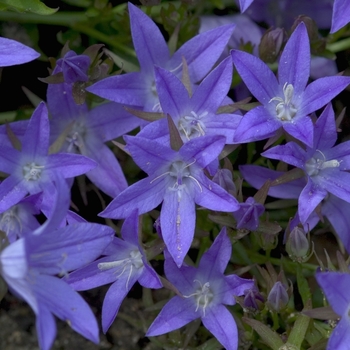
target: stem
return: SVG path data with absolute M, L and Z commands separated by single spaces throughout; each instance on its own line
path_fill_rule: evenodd
M 328 44 L 326 48 L 330 51 L 334 53 L 342 51 L 350 48 L 350 38 L 347 38 L 330 44 Z

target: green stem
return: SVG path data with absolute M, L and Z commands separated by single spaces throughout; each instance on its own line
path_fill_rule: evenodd
M 326 48 L 330 51 L 334 53 L 342 51 L 350 48 L 350 38 L 347 38 L 330 44 L 328 44 Z

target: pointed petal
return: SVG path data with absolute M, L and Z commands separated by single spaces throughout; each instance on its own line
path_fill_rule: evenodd
M 350 84 L 350 77 L 340 76 L 334 76 L 332 77 L 326 77 L 318 79 L 307 86 L 303 95 L 302 100 L 300 107 L 298 111 L 298 115 L 307 115 L 315 111 L 324 106 L 329 102 L 342 91 Z
M 288 41 L 284 49 L 279 62 L 278 75 L 278 79 L 281 86 L 284 86 L 285 83 L 293 85 L 295 93 L 296 94 L 303 92 L 308 81 L 310 73 L 310 46 L 308 34 L 304 23 L 302 21 L 294 31 Z
M 337 134 L 335 120 L 334 112 L 331 104 L 328 104 L 320 116 L 317 120 L 314 127 L 314 140 L 313 149 L 328 149 L 332 147 L 335 143 L 337 139 Z
M 139 236 L 138 238 L 139 220 L 138 222 L 139 217 L 137 209 L 133 211 L 132 211 L 128 217 L 125 220 L 122 227 L 121 232 L 122 237 L 125 241 L 134 245 L 135 246 L 139 246 Z
M 196 176 L 201 186 L 201 191 L 196 186 L 195 202 L 199 205 L 212 210 L 227 212 L 232 212 L 238 210 L 240 206 L 237 200 L 220 186 L 215 183 L 207 178 L 203 173 L 196 175 Z
M 201 83 L 197 88 L 194 93 L 191 100 L 192 110 L 196 112 L 199 115 L 204 112 L 215 112 L 221 104 L 223 100 L 226 96 L 230 88 L 232 79 L 232 59 L 228 57 L 220 63 Z
M 99 343 L 99 329 L 95 317 L 90 308 L 83 298 L 66 283 L 64 281 L 52 276 L 42 275 L 37 275 L 36 279 L 36 283 L 33 287 L 40 301 L 44 305 L 54 314 L 63 321 L 67 321 L 71 327 L 71 328 L 85 337 L 95 343 Z
M 219 234 L 209 249 L 209 250 L 204 253 L 199 264 L 199 269 L 206 271 L 216 270 L 215 273 L 219 272 L 223 274 L 231 257 L 232 249 L 231 243 L 227 235 L 226 228 L 227 227 L 223 227 Z M 208 272 L 208 276 L 210 276 L 212 272 Z M 210 280 L 210 277 L 207 278 Z
M 117 218 L 127 218 L 133 210 L 138 209 L 140 215 L 153 209 L 162 202 L 166 188 L 170 185 L 165 179 L 160 179 L 151 183 L 151 179 L 148 177 L 132 185 L 122 192 L 108 205 L 106 209 L 98 215 L 102 217 Z
M 21 152 L 20 152 L 13 148 L 9 147 L 5 145 L 1 145 L 0 150 L 0 170 L 8 174 L 12 174 L 16 172 L 16 169 L 18 173 L 18 168 L 19 168 L 23 167 L 20 161 L 21 157 Z
M 293 165 L 299 168 L 304 169 L 304 165 L 307 160 L 307 156 L 305 151 L 297 144 L 293 142 L 290 142 L 285 145 L 276 146 L 262 153 L 263 156 L 268 158 L 280 160 L 285 162 L 285 163 Z
M 197 82 L 204 78 L 204 77 L 210 70 L 219 58 L 227 44 L 235 27 L 232 23 L 228 25 L 224 25 L 197 35 L 188 41 L 180 48 L 174 54 L 169 63 L 168 67 L 176 68 L 182 63 L 182 56 L 186 59 L 190 76 L 192 82 Z
M 155 336 L 167 333 L 177 329 L 198 318 L 200 313 L 195 312 L 195 306 L 192 299 L 188 299 L 180 298 L 179 296 L 175 296 L 164 306 L 160 313 L 151 325 L 146 334 L 146 336 Z
M 139 283 L 144 287 L 148 288 L 157 289 L 162 288 L 162 284 L 157 273 L 154 270 L 148 263 L 149 262 L 144 261 L 144 268 L 141 275 L 138 280 Z
M 58 172 L 65 178 L 69 178 L 81 175 L 96 167 L 97 163 L 93 160 L 87 157 L 81 155 L 75 154 L 58 153 L 49 155 L 45 168 L 51 172 Z
M 284 122 L 283 125 L 283 129 L 289 134 L 294 137 L 298 140 L 302 141 L 305 144 L 310 147 L 313 147 L 313 141 L 314 126 L 312 122 L 310 117 L 306 116 L 301 118 L 300 118 L 295 122 L 294 123 L 288 122 Z
M 314 182 L 309 178 L 307 184 L 300 194 L 298 202 L 298 211 L 301 223 L 304 224 L 320 202 L 326 197 L 327 191 L 314 184 Z
M 169 51 L 163 36 L 155 23 L 145 14 L 135 6 L 128 2 L 128 5 L 132 37 L 135 50 L 142 70 L 153 73 L 154 65 L 162 66 L 169 60 L 170 56 Z
M 221 304 L 214 307 L 210 308 L 206 313 L 205 317 L 202 317 L 203 324 L 227 350 L 236 350 L 238 346 L 238 333 L 237 326 L 231 313 Z
M 204 168 L 218 157 L 224 146 L 225 142 L 225 137 L 218 135 L 214 136 L 205 136 L 192 139 L 185 143 L 179 151 L 180 155 L 182 156 L 184 161 L 191 163 L 195 160 L 195 165 L 198 167 Z
M 38 341 L 41 349 L 45 350 L 49 350 L 53 344 L 56 336 L 57 331 L 56 326 L 56 322 L 53 315 L 47 307 L 43 304 L 39 304 L 39 308 L 38 313 L 36 319 L 36 328 L 38 336 Z
M 125 136 L 124 138 L 127 143 L 127 148 L 130 152 L 136 164 L 143 170 L 148 174 L 153 175 L 160 172 L 165 168 L 164 172 L 167 171 L 172 161 L 174 161 L 177 153 L 168 146 L 163 145 L 153 140 L 150 140 L 145 138 L 129 136 Z
M 193 239 L 195 227 L 195 220 L 196 216 L 195 211 L 195 204 L 192 196 L 188 192 L 186 188 L 182 190 L 167 190 L 165 194 L 160 217 L 161 228 L 164 241 L 170 254 L 178 266 L 182 265 L 183 260 L 187 253 L 191 245 Z
M 113 322 L 119 310 L 121 304 L 124 299 L 131 288 L 136 282 L 139 276 L 140 272 L 138 270 L 138 273 L 134 273 L 130 275 L 123 273 L 111 286 L 108 290 L 104 299 L 102 310 L 102 328 L 104 333 L 106 333 Z
M 349 23 L 350 15 L 350 3 L 346 0 L 335 0 L 334 3 L 333 7 L 332 20 L 332 24 L 330 33 L 334 33 L 336 32 Z
M 2 181 L 0 185 L 0 211 L 1 213 L 5 211 L 22 200 L 28 192 L 28 191 L 25 185 L 25 180 L 21 180 L 14 176 L 10 176 Z
M 187 110 L 190 103 L 190 98 L 186 89 L 182 82 L 175 75 L 164 69 L 155 66 L 156 87 L 163 113 L 168 114 L 175 120 L 180 119 Z
M 350 326 L 350 322 L 347 316 L 344 316 L 339 322 L 336 327 L 331 334 L 330 338 L 327 345 L 327 349 L 330 350 L 334 349 L 341 350 L 347 350 L 350 340 L 350 331 L 349 333 Z
M 223 304 L 234 305 L 236 301 L 235 298 L 237 296 L 241 296 L 245 294 L 246 290 L 248 290 L 254 287 L 254 280 L 245 279 L 233 274 L 226 276 L 225 277 L 225 286 L 222 290 L 223 295 L 222 298 L 222 302 Z
M 333 160 L 337 159 L 340 163 L 339 169 L 342 170 L 350 170 L 350 141 L 346 141 L 341 143 L 334 147 L 329 149 L 328 148 L 326 152 L 327 156 L 327 159 Z
M 234 135 L 234 143 L 246 143 L 265 139 L 274 136 L 276 132 L 282 125 L 280 121 L 272 118 L 267 109 L 266 110 L 263 106 L 259 106 L 245 114 L 238 126 Z
M 231 55 L 236 68 L 239 74 L 250 91 L 262 104 L 266 106 L 272 98 L 278 96 L 280 91 L 279 85 L 276 78 L 268 66 L 256 57 L 250 54 L 240 51 L 236 50 L 232 50 Z
M 350 180 L 350 174 L 346 172 L 330 169 L 328 170 L 326 169 L 322 171 L 322 175 L 317 176 L 317 185 L 320 185 L 324 189 L 338 197 L 350 203 L 350 190 L 349 186 Z
M 117 195 L 128 187 L 124 174 L 118 161 L 114 154 L 110 149 L 110 148 L 103 144 L 99 144 L 100 147 L 91 143 L 86 143 L 86 156 L 92 159 L 97 161 L 98 165 L 90 171 L 86 173 L 86 176 L 100 189 L 107 194 L 113 198 L 117 196 Z
M 44 102 L 41 102 L 35 110 L 28 124 L 27 129 L 23 138 L 23 143 L 24 147 L 23 151 L 28 157 L 34 160 L 38 157 L 43 157 L 47 155 L 48 151 L 49 143 L 50 131 L 47 108 Z
M 104 79 L 86 88 L 87 91 L 106 99 L 123 104 L 143 107 L 148 97 L 151 93 L 151 82 L 148 88 L 144 75 L 138 72 L 134 72 L 121 75 L 113 76 Z
M 14 40 L 9 39 L 0 37 L 0 67 L 16 65 L 28 62 L 37 58 L 41 55 L 31 48 L 20 43 Z

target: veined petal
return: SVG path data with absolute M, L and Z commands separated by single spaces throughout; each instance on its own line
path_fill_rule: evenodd
M 332 20 L 332 25 L 330 33 L 335 33 L 347 24 L 349 23 L 350 15 L 350 5 L 348 1 L 346 0 L 335 0 L 334 3 L 333 7 Z
M 232 23 L 228 25 L 224 25 L 197 35 L 188 41 L 175 52 L 167 67 L 171 67 L 173 69 L 180 65 L 183 57 L 185 58 L 187 63 L 190 77 L 192 82 L 197 82 L 204 78 L 219 58 L 227 44 L 235 27 Z
M 151 86 L 147 86 L 147 80 L 145 80 L 145 75 L 139 72 L 134 72 L 126 74 L 108 77 L 94 84 L 86 89 L 88 91 L 99 96 L 118 103 L 136 106 L 143 107 L 150 92 Z
M 273 98 L 279 95 L 280 91 L 279 85 L 276 78 L 273 73 L 268 66 L 259 59 L 252 55 L 245 52 L 236 50 L 232 50 L 231 55 L 236 68 L 239 74 L 248 88 L 255 97 L 264 105 L 268 105 L 269 101 Z
M 235 211 L 239 209 L 239 204 L 237 200 L 220 186 L 207 178 L 203 173 L 199 173 L 195 176 L 199 182 L 201 186 L 201 191 L 196 188 L 195 201 L 198 205 L 202 206 L 209 209 L 214 210 L 226 212 L 231 212 Z
M 331 104 L 328 104 L 320 116 L 317 120 L 314 126 L 314 138 L 313 149 L 328 149 L 332 147 L 335 143 L 337 139 L 337 134 L 335 120 L 334 112 Z M 331 158 L 334 159 L 336 158 Z
M 308 81 L 310 73 L 310 46 L 308 34 L 304 23 L 302 21 L 294 31 L 288 41 L 283 51 L 279 61 L 278 74 L 278 79 L 281 86 L 284 86 L 285 83 L 293 85 L 295 94 L 299 94 L 303 92 Z
M 282 122 L 276 119 L 272 118 L 267 109 L 263 106 L 259 106 L 246 113 L 238 125 L 238 126 L 234 135 L 234 143 L 246 143 L 265 139 L 271 137 L 275 135 L 277 130 L 282 126 Z
M 132 37 L 135 50 L 142 70 L 153 73 L 154 65 L 162 66 L 169 60 L 170 56 L 169 51 L 163 36 L 155 23 L 148 16 L 135 6 L 128 2 L 128 5 Z
M 302 141 L 305 144 L 310 147 L 314 146 L 313 145 L 313 141 L 314 126 L 312 122 L 310 117 L 306 116 L 300 118 L 294 122 L 287 122 L 283 123 L 283 129 L 289 134 L 298 140 Z
M 0 67 L 16 65 L 29 62 L 39 57 L 41 55 L 31 48 L 16 41 L 6 38 L 0 37 Z
M 232 275 L 225 276 L 225 284 L 221 291 L 222 293 L 222 304 L 230 305 L 234 305 L 236 301 L 235 298 L 237 296 L 241 296 L 245 294 L 245 291 L 254 287 L 254 280 L 245 279 L 238 276 L 234 274 L 230 274 Z
M 117 218 L 126 218 L 133 210 L 138 209 L 140 215 L 153 209 L 162 202 L 167 187 L 169 187 L 170 183 L 164 179 L 157 180 L 151 183 L 150 176 L 132 185 L 122 192 L 108 205 L 106 209 L 98 215 L 102 217 Z
M 26 187 L 25 180 L 22 180 L 15 176 L 11 175 L 1 182 L 0 187 L 0 212 L 4 212 L 12 206 L 16 204 L 25 197 L 29 190 Z
M 238 333 L 237 326 L 231 313 L 227 310 L 225 306 L 220 304 L 208 309 L 206 313 L 205 317 L 202 317 L 203 324 L 215 337 L 224 347 L 227 350 L 236 350 L 238 346 Z
M 298 204 L 298 211 L 301 223 L 304 224 L 307 220 L 310 215 L 315 209 L 320 202 L 325 198 L 327 194 L 326 190 L 317 185 L 309 178 L 307 184 L 302 191 L 299 197 Z
M 98 344 L 99 340 L 99 332 L 96 320 L 90 308 L 83 298 L 76 292 L 65 282 L 56 277 L 38 274 L 36 277 L 36 282 L 33 287 L 40 303 L 42 303 L 50 311 L 62 320 L 67 322 L 74 330 L 93 342 Z
M 223 100 L 226 96 L 230 88 L 232 79 L 232 70 L 233 70 L 231 57 L 228 57 L 220 63 L 201 83 L 197 88 L 194 93 L 191 100 L 192 110 L 199 114 L 199 115 L 204 112 L 211 112 L 215 113 L 218 108 L 221 104 Z
M 140 274 L 140 270 L 135 270 L 135 272 L 130 275 L 123 273 L 111 286 L 108 290 L 104 299 L 102 310 L 102 328 L 104 333 L 106 333 L 113 322 L 119 310 L 121 304 L 124 299 L 131 288 L 136 282 Z
M 11 147 L 9 147 L 5 145 L 1 145 L 0 150 L 0 170 L 8 174 L 13 174 L 17 169 L 17 168 L 21 166 L 20 160 L 21 156 L 21 152 Z
M 290 142 L 285 145 L 276 146 L 262 153 L 263 156 L 268 158 L 280 160 L 285 162 L 285 163 L 293 165 L 299 168 L 304 169 L 304 165 L 307 160 L 306 152 L 297 144 L 293 142 Z
M 185 87 L 178 77 L 166 70 L 159 67 L 155 67 L 155 79 L 157 91 L 162 109 L 163 113 L 168 114 L 176 121 L 183 116 L 183 114 L 186 110 L 190 103 L 190 98 L 187 91 Z
M 313 112 L 324 106 L 329 102 L 342 91 L 350 84 L 350 77 L 340 76 L 333 76 L 331 77 L 326 77 L 320 78 L 308 85 L 306 88 L 302 98 L 300 107 L 298 111 L 298 115 L 308 115 Z
M 327 149 L 327 158 L 330 159 L 335 159 L 339 161 L 340 165 L 339 169 L 342 170 L 350 170 L 350 141 L 346 141 L 333 147 L 334 148 Z
M 178 266 L 181 266 L 184 258 L 190 247 L 193 239 L 195 227 L 195 220 L 196 216 L 195 211 L 195 204 L 193 199 L 185 187 L 184 189 L 168 189 L 165 194 L 160 217 L 161 228 L 164 241 L 170 254 Z
M 139 218 L 138 212 L 139 211 L 135 210 L 130 213 L 130 214 L 125 220 L 122 226 L 121 233 L 123 239 L 127 242 L 132 244 L 137 247 L 139 247 L 139 239 L 138 234 L 139 234 L 138 230 L 139 224 L 138 220 Z
M 350 179 L 350 175 L 348 172 L 340 171 L 335 171 L 331 169 L 329 171 L 325 170 L 322 171 L 322 175 L 317 176 L 317 183 L 324 189 L 347 202 L 350 202 L 350 191 L 349 187 Z
M 193 300 L 189 299 L 181 298 L 179 296 L 175 296 L 165 305 L 157 317 L 151 325 L 146 334 L 146 336 L 155 336 L 167 333 L 177 329 L 198 318 L 198 314 L 195 310 L 195 306 Z
M 57 332 L 55 319 L 53 315 L 47 307 L 41 303 L 38 306 L 39 308 L 36 319 L 36 327 L 40 349 L 49 350 L 53 344 Z
M 153 175 L 157 172 L 158 173 L 163 168 L 169 165 L 170 166 L 171 162 L 175 160 L 176 152 L 171 149 L 167 146 L 161 144 L 156 141 L 144 138 L 137 136 L 136 137 L 130 136 L 125 136 L 124 138 L 127 143 L 127 148 L 130 152 L 136 164 L 143 170 L 148 174 Z
M 38 157 L 42 157 L 47 155 L 49 146 L 50 129 L 49 124 L 48 113 L 47 108 L 44 102 L 41 102 L 35 110 L 28 124 L 27 129 L 23 138 L 23 142 L 24 148 L 22 152 L 26 154 L 30 158 L 34 160 Z
M 327 346 L 327 350 L 331 350 L 335 349 L 340 350 L 348 350 L 348 346 L 350 341 L 350 331 L 349 333 L 350 326 L 350 322 L 347 315 L 346 314 L 339 322 L 334 330 L 333 330 L 328 342 Z

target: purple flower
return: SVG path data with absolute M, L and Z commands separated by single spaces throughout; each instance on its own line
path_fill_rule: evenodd
M 88 81 L 88 77 L 87 73 L 90 65 L 90 60 L 89 56 L 85 55 L 77 55 L 74 51 L 70 50 L 65 55 L 65 56 L 57 61 L 57 68 L 55 68 L 56 72 L 61 71 L 63 72 L 64 79 L 65 83 L 70 83 L 68 84 L 74 83 L 78 81 L 82 81 L 84 82 Z
M 225 143 L 225 138 L 221 136 L 205 136 L 193 139 L 184 144 L 177 152 L 166 146 L 155 141 L 139 137 L 125 136 L 127 147 L 137 165 L 150 176 L 130 186 L 113 200 L 99 216 L 113 218 L 127 218 L 133 210 L 138 209 L 140 214 L 148 212 L 163 202 L 160 219 L 162 234 L 169 252 L 175 261 L 180 266 L 192 243 L 195 227 L 195 203 L 208 209 L 227 212 L 233 212 L 239 208 L 237 200 L 215 183 L 206 177 L 203 170 L 207 165 L 217 158 Z
M 9 39 L 0 37 L 0 67 L 16 65 L 29 62 L 39 57 L 41 55 L 31 48 L 20 43 L 14 40 Z
M 146 111 L 154 111 L 159 109 L 159 101 L 154 80 L 154 65 L 158 66 L 178 74 L 181 73 L 182 59 L 185 58 L 188 65 L 191 82 L 195 83 L 204 78 L 217 60 L 227 43 L 233 31 L 234 25 L 227 25 L 196 36 L 187 42 L 171 56 L 169 50 L 161 32 L 156 25 L 151 19 L 135 6 L 130 3 L 128 5 L 130 18 L 131 30 L 134 47 L 141 67 L 141 71 L 110 77 L 102 80 L 89 87 L 87 90 L 97 95 L 115 102 L 142 107 Z
M 334 147 L 337 137 L 334 113 L 329 103 L 323 112 L 316 122 L 315 127 L 313 146 L 304 149 L 294 142 L 290 142 L 285 145 L 277 146 L 261 154 L 268 158 L 277 159 L 297 167 L 303 169 L 307 178 L 307 183 L 300 194 L 298 202 L 298 214 L 303 225 L 319 203 L 326 197 L 329 192 L 350 203 L 350 192 L 348 184 L 350 183 L 350 174 L 346 171 L 350 169 L 350 141 L 338 145 Z
M 113 322 L 118 312 L 120 305 L 136 281 L 146 288 L 161 288 L 162 285 L 158 276 L 148 262 L 142 247 L 140 246 L 138 236 L 138 214 L 135 210 L 124 222 L 121 232 L 123 239 L 115 238 L 103 253 L 104 257 L 68 275 L 65 281 L 71 285 L 76 290 L 85 290 L 94 288 L 105 284 L 112 283 L 105 297 L 102 309 L 102 324 L 103 332 L 106 333 Z
M 350 338 L 350 323 L 349 318 L 350 296 L 349 292 L 350 284 L 350 274 L 346 273 L 330 272 L 322 272 L 316 274 L 316 280 L 323 290 L 327 298 L 333 309 L 341 318 L 335 329 L 333 331 L 327 345 L 327 350 L 331 350 L 335 349 L 340 350 L 346 350 L 349 348 Z
M 334 0 L 333 10 L 332 15 L 332 24 L 330 33 L 334 33 L 341 29 L 343 27 L 350 22 L 350 4 L 348 0 Z
M 0 185 L 0 212 L 4 211 L 16 204 L 28 194 L 35 194 L 43 191 L 43 205 L 41 209 L 49 213 L 51 208 L 54 195 L 56 190 L 52 180 L 56 173 L 64 178 L 71 178 L 84 173 L 96 166 L 95 162 L 84 156 L 71 154 L 48 154 L 50 129 L 46 106 L 42 101 L 34 112 L 29 122 L 23 138 L 22 147 L 21 151 L 3 144 L 0 150 L 0 170 L 6 173 L 10 174 Z
M 206 77 L 196 89 L 192 96 L 189 96 L 188 92 L 180 80 L 170 72 L 161 68 L 155 67 L 156 86 L 162 112 L 171 116 L 178 129 L 183 141 L 186 142 L 190 139 L 206 135 L 222 135 L 226 137 L 226 143 L 232 143 L 234 133 L 237 126 L 241 119 L 241 115 L 229 114 L 216 114 L 217 110 L 227 95 L 230 88 L 232 77 L 232 62 L 230 58 L 227 58 Z M 138 135 L 144 137 L 164 143 L 168 145 L 170 139 L 168 130 L 167 119 L 164 118 L 147 125 Z
M 239 0 L 239 2 L 241 13 L 245 12 L 249 6 L 253 3 L 254 0 Z
M 201 318 L 203 324 L 217 339 L 227 350 L 236 350 L 238 345 L 238 340 L 237 327 L 233 317 L 223 304 L 230 305 L 235 305 L 235 296 L 242 296 L 246 290 L 253 288 L 254 284 L 252 280 L 243 279 L 235 275 L 224 276 L 224 272 L 231 256 L 232 247 L 225 228 L 223 228 L 208 251 L 203 254 L 198 268 L 184 265 L 179 269 L 170 256 L 166 256 L 165 265 L 165 275 L 171 281 L 184 297 L 177 296 L 173 297 L 163 308 L 148 330 L 146 336 L 155 336 L 170 332 L 179 328 L 196 319 Z
M 251 92 L 263 104 L 247 113 L 239 124 L 233 140 L 237 143 L 256 141 L 275 136 L 282 127 L 289 134 L 311 147 L 313 140 L 313 123 L 308 115 L 325 105 L 350 83 L 350 77 L 337 76 L 321 78 L 306 86 L 309 77 L 310 67 L 310 46 L 307 31 L 304 23 L 300 23 L 293 33 L 286 45 L 279 61 L 278 81 L 270 69 L 259 59 L 247 53 L 239 51 L 232 51 L 232 57 L 238 72 Z
M 99 341 L 99 332 L 96 320 L 91 310 L 82 297 L 78 294 L 65 282 L 54 275 L 63 275 L 70 271 L 78 268 L 97 258 L 111 241 L 114 234 L 113 230 L 109 227 L 97 224 L 83 223 L 67 226 L 63 228 L 56 228 L 65 217 L 69 204 L 69 191 L 64 179 L 57 177 L 54 182 L 58 190 L 55 204 L 53 208 L 55 214 L 36 230 L 27 234 L 1 251 L 0 256 L 0 273 L 8 285 L 9 289 L 26 301 L 33 310 L 36 316 L 36 327 L 41 350 L 47 350 L 51 347 L 56 335 L 56 327 L 53 315 L 65 321 L 76 331 L 95 343 Z
M 244 203 L 240 203 L 240 209 L 233 213 L 233 215 L 237 222 L 237 229 L 246 229 L 252 231 L 258 230 L 259 222 L 259 217 L 264 213 L 265 209 L 263 205 L 255 201 L 253 197 L 249 197 Z

